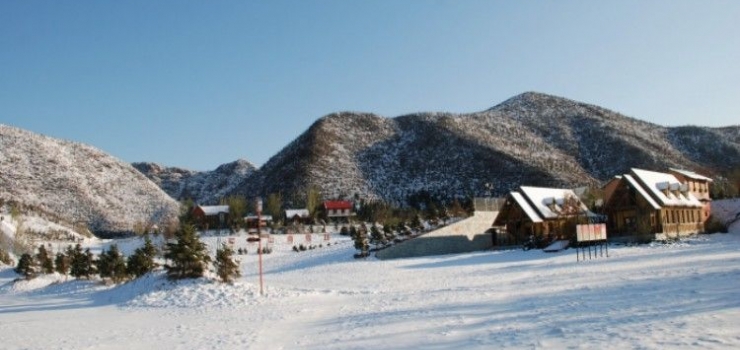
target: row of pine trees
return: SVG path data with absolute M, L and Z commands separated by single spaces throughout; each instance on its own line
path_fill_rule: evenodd
M 78 279 L 89 279 L 98 275 L 102 280 L 119 283 L 140 277 L 160 267 L 156 260 L 159 252 L 147 235 L 142 247 L 137 248 L 132 255 L 125 257 L 119 250 L 116 244 L 111 245 L 108 250 L 104 250 L 96 257 L 88 248 L 83 250 L 82 245 L 68 246 L 66 250 L 53 256 L 44 245 L 40 245 L 35 254 L 25 253 L 19 259 L 14 271 L 26 279 L 32 279 L 41 274 L 50 274 L 56 272 L 62 275 L 68 275 Z M 163 256 L 166 262 L 163 266 L 169 278 L 175 280 L 179 279 L 203 277 L 212 261 L 206 245 L 198 237 L 194 226 L 185 224 L 175 235 L 176 242 L 167 243 Z M 225 245 L 217 249 L 213 265 L 216 273 L 221 281 L 229 283 L 241 275 L 238 263 L 234 258 L 234 251 Z

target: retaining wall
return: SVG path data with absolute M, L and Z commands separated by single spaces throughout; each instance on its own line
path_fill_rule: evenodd
M 488 212 L 476 211 L 473 216 L 415 238 L 397 244 L 377 252 L 376 257 L 383 260 L 388 259 L 438 255 L 470 252 L 491 249 L 493 245 L 492 235 L 484 232 L 492 226 L 498 212 Z

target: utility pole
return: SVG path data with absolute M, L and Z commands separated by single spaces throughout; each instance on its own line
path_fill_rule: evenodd
M 257 231 L 259 242 L 258 246 L 259 266 L 260 293 L 261 297 L 264 295 L 263 286 L 263 270 L 262 255 L 262 251 L 261 220 L 261 214 L 263 203 L 261 198 L 257 197 L 256 201 L 257 221 Z

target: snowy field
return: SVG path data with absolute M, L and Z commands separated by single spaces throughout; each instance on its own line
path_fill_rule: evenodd
M 346 238 L 333 236 L 331 246 L 299 253 L 292 252 L 286 246 L 265 257 L 265 295 L 260 297 L 256 254 L 241 256 L 243 276 L 236 285 L 225 285 L 204 280 L 170 283 L 159 273 L 115 287 L 92 281 L 59 280 L 58 276 L 44 276 L 28 282 L 11 283 L 16 276 L 8 267 L 0 271 L 0 349 L 426 349 L 479 348 L 554 349 L 567 348 L 598 349 L 668 349 L 685 348 L 740 349 L 740 225 L 735 225 L 731 233 L 701 236 L 678 243 L 610 247 L 608 257 L 578 263 L 573 249 L 558 253 L 535 251 L 502 251 L 386 261 L 352 259 L 353 245 Z M 209 237 L 211 245 L 224 238 Z

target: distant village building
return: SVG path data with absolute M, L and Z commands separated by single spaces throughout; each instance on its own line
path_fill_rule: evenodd
M 218 206 L 197 206 L 193 208 L 192 213 L 196 225 L 200 230 L 219 229 L 226 227 L 229 219 L 229 205 L 220 205 Z
M 323 204 L 324 209 L 328 220 L 335 221 L 349 221 L 349 218 L 355 215 L 353 210 L 354 206 L 352 202 L 348 201 L 334 200 L 336 201 L 325 201 Z
M 549 242 L 556 239 L 569 239 L 576 233 L 575 224 L 598 221 L 599 216 L 590 212 L 587 207 L 583 204 L 573 190 L 566 189 L 531 187 L 522 186 L 519 191 L 513 191 L 508 194 L 492 226 L 504 227 L 504 234 L 509 237 L 509 244 L 521 244 L 527 241 L 531 236 L 543 242 Z
M 604 187 L 605 201 L 604 211 L 608 217 L 607 230 L 611 238 L 626 237 L 650 239 L 662 237 L 678 237 L 703 232 L 705 222 L 711 211 L 711 200 L 708 187 L 711 179 L 690 172 L 673 170 L 671 174 L 638 169 L 631 169 L 630 173 L 615 177 Z
M 263 228 L 268 226 L 272 223 L 273 219 L 271 215 L 261 215 L 259 216 L 251 214 L 244 217 L 245 224 L 247 228 L 248 232 L 257 232 L 258 227 Z
M 312 220 L 311 219 L 310 213 L 308 209 L 286 209 L 284 213 L 286 222 L 286 224 L 292 223 L 293 224 L 310 224 Z

